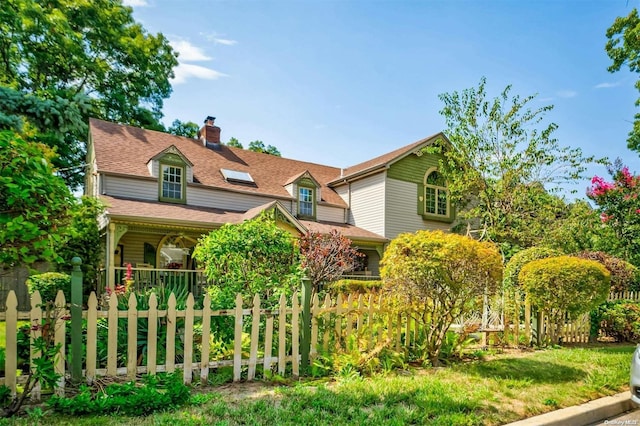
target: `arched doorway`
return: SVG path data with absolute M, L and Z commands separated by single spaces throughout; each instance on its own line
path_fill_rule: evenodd
M 191 257 L 194 247 L 197 242 L 195 239 L 187 236 L 174 234 L 165 236 L 158 245 L 156 264 L 159 269 L 193 269 L 193 261 Z

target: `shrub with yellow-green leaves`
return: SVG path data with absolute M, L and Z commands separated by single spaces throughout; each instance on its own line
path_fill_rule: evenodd
M 519 273 L 518 279 L 533 304 L 550 317 L 552 323 L 559 327 L 563 322 L 566 315 L 572 318 L 595 308 L 606 300 L 609 292 L 610 284 L 610 273 L 603 265 L 596 261 L 567 256 L 559 256 L 532 261 L 525 265 Z M 555 341 L 555 329 L 551 337 Z
M 405 305 L 413 307 L 416 319 L 425 327 L 425 355 L 433 365 L 437 365 L 440 351 L 447 331 L 458 317 L 476 308 L 482 295 L 494 293 L 502 279 L 502 259 L 497 247 L 491 243 L 481 242 L 460 235 L 435 231 L 419 231 L 414 234 L 401 234 L 390 243 L 383 257 L 381 273 L 384 283 L 384 289 Z

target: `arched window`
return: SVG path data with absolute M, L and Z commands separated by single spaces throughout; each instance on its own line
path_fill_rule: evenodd
M 159 247 L 157 256 L 159 269 L 187 269 L 190 265 L 191 256 L 190 256 L 192 249 L 196 242 L 193 238 L 181 235 L 166 235 L 161 241 L 158 246 Z
M 435 169 L 431 169 L 425 174 L 424 187 L 425 192 L 424 197 L 424 212 L 427 214 L 442 216 L 449 216 L 449 208 L 448 191 L 446 187 L 446 182 L 443 176 Z

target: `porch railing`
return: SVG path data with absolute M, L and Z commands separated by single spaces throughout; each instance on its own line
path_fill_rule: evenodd
M 143 293 L 154 289 L 156 290 L 161 289 L 178 292 L 179 291 L 193 294 L 196 299 L 203 294 L 206 283 L 206 279 L 203 270 L 162 269 L 146 268 L 132 268 L 132 290 L 138 293 Z M 116 285 L 124 284 L 127 271 L 127 267 L 115 267 L 115 281 Z M 102 269 L 100 272 L 98 282 L 98 294 L 103 294 L 106 290 L 107 286 L 106 277 L 106 270 Z

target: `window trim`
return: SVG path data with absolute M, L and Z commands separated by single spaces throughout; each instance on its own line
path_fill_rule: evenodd
M 422 198 L 423 196 L 422 205 L 423 215 L 430 218 L 449 219 L 451 218 L 451 211 L 449 191 L 445 181 L 445 186 L 429 184 L 427 182 L 428 177 L 433 173 L 440 173 L 436 167 L 432 167 L 426 171 L 423 179 Z M 428 197 L 427 192 L 428 189 L 435 189 L 435 212 L 429 212 L 427 208 Z M 446 201 L 446 209 L 445 214 L 438 213 L 438 199 L 441 191 L 445 191 Z
M 158 182 L 159 182 L 158 188 L 159 192 L 159 201 L 164 202 L 182 204 L 186 204 L 186 165 L 182 164 L 177 164 L 173 162 L 164 162 L 160 159 L 159 164 Z M 180 198 L 168 197 L 164 196 L 163 188 L 164 184 L 164 169 L 171 167 L 180 170 Z
M 315 219 L 316 213 L 316 206 L 315 193 L 316 189 L 305 185 L 298 185 L 297 190 L 297 199 L 298 217 L 311 218 Z M 311 204 L 311 214 L 302 213 L 301 206 L 303 202 Z M 308 190 L 310 195 L 310 201 L 302 201 L 301 192 L 303 190 Z

